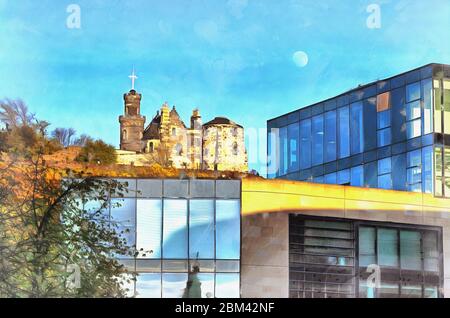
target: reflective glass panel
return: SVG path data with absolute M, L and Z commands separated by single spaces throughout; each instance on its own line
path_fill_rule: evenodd
M 279 132 L 280 144 L 280 160 L 279 165 L 280 163 L 279 174 L 283 175 L 287 174 L 288 168 L 288 146 L 287 131 L 287 127 L 282 127 L 284 128 L 280 128 Z
M 406 115 L 407 120 L 411 120 L 416 119 L 421 117 L 421 109 L 420 100 L 409 103 L 409 104 L 406 105 L 407 117 Z
M 379 147 L 383 147 L 391 144 L 391 129 L 390 127 L 378 131 L 377 134 L 377 146 Z
M 338 109 L 339 127 L 339 133 L 338 137 L 339 145 L 339 158 L 344 158 L 350 156 L 350 128 L 349 119 L 350 121 L 349 106 Z
M 391 121 L 390 114 L 391 114 L 390 110 L 386 110 L 388 111 L 379 112 L 377 115 L 377 129 L 382 129 L 390 126 L 391 125 Z
M 311 119 L 307 119 L 300 122 L 300 168 L 302 169 L 306 169 L 311 167 Z
M 290 172 L 297 171 L 299 168 L 299 123 L 295 123 L 288 126 L 288 137 L 289 159 L 289 164 L 288 171 Z
M 137 199 L 137 249 L 141 258 L 161 258 L 161 249 L 162 227 L 162 201 L 155 199 Z
M 240 255 L 240 204 L 239 200 L 216 200 L 216 259 L 239 259 Z
M 376 264 L 376 255 L 375 246 L 376 230 L 375 228 L 367 227 L 359 227 L 359 265 L 365 267 L 372 264 Z
M 231 273 L 216 273 L 216 298 L 240 298 L 240 291 L 239 274 Z
M 422 85 L 424 94 L 423 101 L 424 99 L 424 107 L 423 105 L 424 110 L 423 119 L 424 135 L 428 134 L 433 132 L 433 119 L 432 115 L 433 99 L 433 92 L 432 81 L 431 79 L 427 79 L 422 81 Z
M 409 102 L 417 100 L 421 98 L 421 91 L 420 82 L 417 82 L 406 86 L 406 102 L 409 103 Z
M 364 177 L 363 166 L 359 166 L 351 168 L 351 186 L 359 186 L 359 187 L 363 186 L 364 182 Z
M 378 264 L 382 266 L 396 267 L 399 265 L 398 258 L 398 243 L 397 230 L 391 229 L 378 229 Z
M 378 174 L 380 175 L 388 173 L 392 172 L 391 171 L 391 158 L 389 157 L 387 158 L 385 158 L 378 161 Z
M 164 201 L 163 222 L 163 258 L 186 259 L 188 255 L 187 236 L 187 200 L 172 200 L 166 199 Z
M 341 184 L 342 185 L 346 184 L 350 184 L 350 169 L 344 169 L 346 170 L 342 170 L 337 173 L 337 184 Z
M 381 112 L 385 111 L 390 108 L 390 92 L 384 92 L 386 93 L 379 94 L 377 97 L 377 112 Z
M 214 258 L 214 200 L 190 200 L 190 207 L 189 226 L 190 230 L 189 235 L 189 257 L 192 259 L 209 259 Z
M 136 298 L 161 298 L 161 273 L 140 273 L 136 278 Z
M 324 128 L 323 115 L 319 115 L 312 118 L 312 132 L 313 136 L 312 151 L 312 165 L 318 165 L 323 163 L 324 138 Z
M 392 178 L 390 173 L 388 174 L 378 176 L 378 188 L 383 189 L 392 189 Z
M 412 231 L 400 230 L 400 243 L 401 265 L 401 269 L 417 270 L 421 270 L 422 266 L 421 257 L 421 236 L 420 232 L 416 231 Z
M 336 128 L 337 122 L 336 115 L 336 111 L 331 111 L 324 114 L 325 126 L 325 147 L 324 162 L 328 162 L 336 160 L 337 156 L 336 148 L 337 144 Z
M 187 286 L 188 274 L 186 273 L 162 273 L 162 298 L 182 298 L 185 292 Z
M 351 123 L 350 127 L 351 131 L 350 136 L 351 134 L 351 155 L 357 154 L 363 152 L 364 139 L 363 128 L 363 105 L 360 101 L 351 105 Z
M 327 184 L 336 184 L 337 178 L 337 174 L 335 173 L 330 173 L 332 174 L 328 174 L 324 176 L 324 182 Z
M 422 149 L 422 163 L 423 161 L 422 170 L 422 176 L 423 192 L 428 193 L 433 193 L 433 148 L 434 147 L 430 146 Z
M 407 138 L 410 139 L 421 136 L 421 120 L 419 119 L 418 119 L 411 121 L 407 122 Z
M 111 219 L 118 227 L 116 230 L 117 233 L 121 235 L 122 238 L 126 239 L 127 244 L 130 246 L 135 246 L 135 221 L 136 199 L 126 199 L 111 199 Z

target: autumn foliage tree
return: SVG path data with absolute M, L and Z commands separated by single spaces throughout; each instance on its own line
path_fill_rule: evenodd
M 109 195 L 124 196 L 125 184 L 109 180 L 102 180 L 69 170 L 61 171 L 49 167 L 44 159 L 44 154 L 48 151 L 49 141 L 45 133 L 46 123 L 38 121 L 34 116 L 29 114 L 24 103 L 10 102 L 0 106 L 0 120 L 8 125 L 7 142 L 9 151 L 0 153 L 0 297 L 124 297 L 127 291 L 122 278 L 126 271 L 116 260 L 115 255 L 132 256 L 136 254 L 134 246 L 128 246 L 123 233 L 119 232 L 120 224 L 109 217 L 110 202 Z

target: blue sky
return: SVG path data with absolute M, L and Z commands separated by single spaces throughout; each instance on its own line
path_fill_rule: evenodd
M 123 110 L 122 94 L 130 89 L 129 73 L 134 64 L 139 78 L 135 87 L 143 94 L 142 111 L 149 121 L 163 102 L 175 105 L 187 123 L 193 107 L 199 107 L 205 121 L 219 115 L 226 116 L 248 128 L 265 128 L 268 119 L 335 95 L 361 84 L 434 62 L 450 64 L 450 3 L 446 0 L 386 0 L 380 1 L 345 0 L 278 0 L 81 0 L 0 0 L 0 98 L 22 98 L 39 118 L 49 120 L 53 127 L 73 127 L 80 133 L 86 133 L 118 146 L 119 130 L 118 117 Z M 73 3 L 81 7 L 81 29 L 66 28 L 67 6 Z M 368 29 L 366 22 L 370 14 L 366 10 L 371 3 L 381 7 L 381 29 Z M 304 51 L 308 57 L 308 64 L 302 68 L 294 63 L 293 53 Z M 257 144 L 249 145 L 249 155 L 256 161 L 258 148 L 265 152 L 265 137 Z M 264 173 L 264 162 L 261 158 L 249 166 Z

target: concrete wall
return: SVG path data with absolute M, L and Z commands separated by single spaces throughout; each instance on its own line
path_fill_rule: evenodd
M 244 216 L 242 219 L 242 236 L 241 259 L 241 296 L 245 298 L 288 298 L 289 270 L 289 264 L 288 245 L 289 241 L 288 232 L 288 214 L 257 214 L 259 215 Z

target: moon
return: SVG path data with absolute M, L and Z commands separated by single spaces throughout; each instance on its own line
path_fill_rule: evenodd
M 301 68 L 305 67 L 308 63 L 308 55 L 303 51 L 296 51 L 293 55 L 292 57 L 293 61 L 297 66 Z

